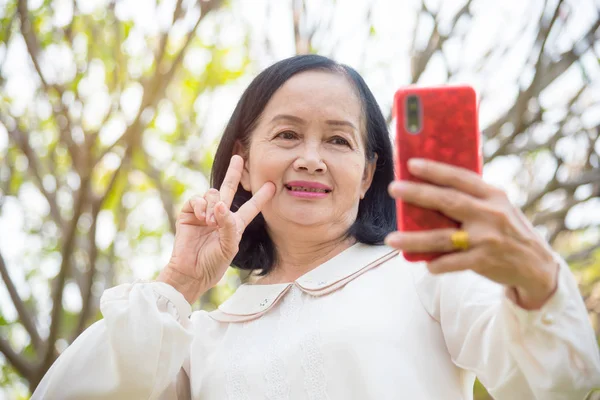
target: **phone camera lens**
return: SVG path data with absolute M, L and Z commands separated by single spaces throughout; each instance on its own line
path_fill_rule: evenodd
M 415 95 L 411 95 L 406 98 L 406 106 L 405 113 L 406 129 L 409 133 L 413 134 L 417 134 L 421 131 L 422 127 L 421 114 L 421 105 L 419 97 Z

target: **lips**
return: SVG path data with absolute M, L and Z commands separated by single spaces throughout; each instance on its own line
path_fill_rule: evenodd
M 329 193 L 333 190 L 328 186 L 319 182 L 301 181 L 292 181 L 285 184 L 286 189 L 296 192 L 302 192 L 323 193 Z
M 329 191 L 325 189 L 310 188 L 295 186 L 289 186 L 285 185 L 288 190 L 304 192 L 326 193 L 330 192 Z

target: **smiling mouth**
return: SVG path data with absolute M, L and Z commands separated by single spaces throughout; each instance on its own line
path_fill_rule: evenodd
M 311 188 L 299 186 L 295 186 L 285 185 L 286 189 L 287 189 L 291 191 L 303 192 L 324 193 L 330 193 L 331 191 L 332 190 L 325 189 Z

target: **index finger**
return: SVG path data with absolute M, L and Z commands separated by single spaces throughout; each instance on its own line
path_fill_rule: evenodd
M 252 197 L 252 198 L 242 205 L 235 214 L 240 218 L 243 223 L 243 229 L 245 229 L 255 217 L 259 214 L 266 203 L 274 196 L 276 188 L 272 182 L 266 182 Z
M 231 205 L 241 179 L 243 168 L 244 161 L 242 157 L 238 155 L 231 156 L 232 157 L 224 179 L 219 190 L 220 194 L 220 198 L 229 208 Z
M 430 182 L 438 185 L 451 187 L 463 192 L 479 198 L 487 198 L 494 194 L 498 189 L 484 181 L 479 174 L 471 170 L 461 167 L 441 162 L 430 160 L 414 158 L 408 161 L 409 171 L 418 177 Z

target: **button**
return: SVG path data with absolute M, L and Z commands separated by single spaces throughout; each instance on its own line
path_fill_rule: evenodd
M 263 302 L 262 302 L 258 305 L 261 307 L 265 307 L 268 303 L 268 299 L 264 299 Z
M 545 313 L 542 315 L 541 322 L 545 325 L 551 325 L 553 324 L 555 320 L 553 315 L 549 313 Z

